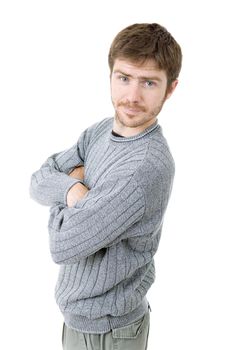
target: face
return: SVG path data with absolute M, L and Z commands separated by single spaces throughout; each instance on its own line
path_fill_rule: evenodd
M 113 68 L 111 76 L 111 96 L 113 105 L 115 110 L 114 131 L 120 133 L 124 136 L 132 136 L 142 131 L 156 121 L 156 117 L 160 112 L 165 101 L 171 94 L 177 85 L 177 81 L 173 82 L 168 94 L 167 92 L 167 79 L 165 71 L 157 69 L 154 60 L 146 60 L 143 64 L 139 64 L 123 59 L 116 59 Z

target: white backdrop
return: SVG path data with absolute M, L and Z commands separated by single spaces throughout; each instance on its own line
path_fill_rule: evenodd
M 232 35 L 230 1 L 172 1 L 138 0 L 99 1 L 23 0 L 19 1 L 3 0 L 0 4 L 0 106 L 1 126 L 0 130 L 1 154 L 1 252 L 0 256 L 1 280 L 0 295 L 1 349 L 61 350 L 61 338 L 62 318 L 54 299 L 54 290 L 58 269 L 50 257 L 47 232 L 48 208 L 40 206 L 29 198 L 29 185 L 31 173 L 38 169 L 48 156 L 73 145 L 83 130 L 95 122 L 114 114 L 110 100 L 107 58 L 109 47 L 114 36 L 127 25 L 138 22 L 158 22 L 167 28 L 181 45 L 183 52 L 183 68 L 177 89 L 160 114 L 159 120 L 176 161 L 176 175 L 172 195 L 166 215 L 160 246 L 155 258 L 157 274 L 156 282 L 149 291 L 148 298 L 152 307 L 149 350 L 233 349 L 232 328 L 233 324 L 232 245 L 232 168 L 232 59 Z

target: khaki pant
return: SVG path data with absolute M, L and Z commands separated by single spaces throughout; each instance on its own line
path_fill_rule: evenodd
M 148 311 L 142 318 L 135 322 L 131 324 L 124 327 L 115 329 L 103 334 L 97 334 L 85 333 L 79 332 L 69 328 L 64 324 L 63 327 L 62 341 L 64 350 L 146 350 L 147 348 L 148 339 L 150 324 L 150 311 Z

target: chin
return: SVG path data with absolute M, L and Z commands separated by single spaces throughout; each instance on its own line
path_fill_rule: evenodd
M 119 122 L 122 126 L 129 127 L 134 127 L 140 125 L 141 123 L 135 120 L 137 118 L 134 116 L 117 116 L 117 117 L 118 124 Z
M 116 116 L 117 121 L 123 126 L 128 127 L 139 127 L 149 122 L 148 121 L 153 118 L 151 118 L 149 119 L 144 116 L 132 114 L 121 114 L 117 113 Z

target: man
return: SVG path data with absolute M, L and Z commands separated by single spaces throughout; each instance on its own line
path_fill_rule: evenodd
M 61 266 L 55 294 L 57 302 L 64 316 L 63 337 L 63 348 L 67 350 L 82 349 L 125 349 L 143 350 L 147 348 L 151 310 L 145 295 L 154 281 L 154 262 L 153 257 L 158 247 L 164 217 L 172 187 L 174 172 L 174 162 L 157 119 L 165 101 L 170 97 L 177 85 L 177 80 L 181 67 L 182 56 L 180 46 L 166 29 L 158 24 L 134 24 L 122 30 L 115 38 L 110 48 L 109 57 L 112 102 L 115 110 L 115 118 L 106 118 L 92 125 L 83 132 L 74 146 L 66 151 L 53 155 L 32 175 L 30 192 L 32 197 L 41 204 L 51 206 L 49 224 L 50 249 L 53 260 Z

